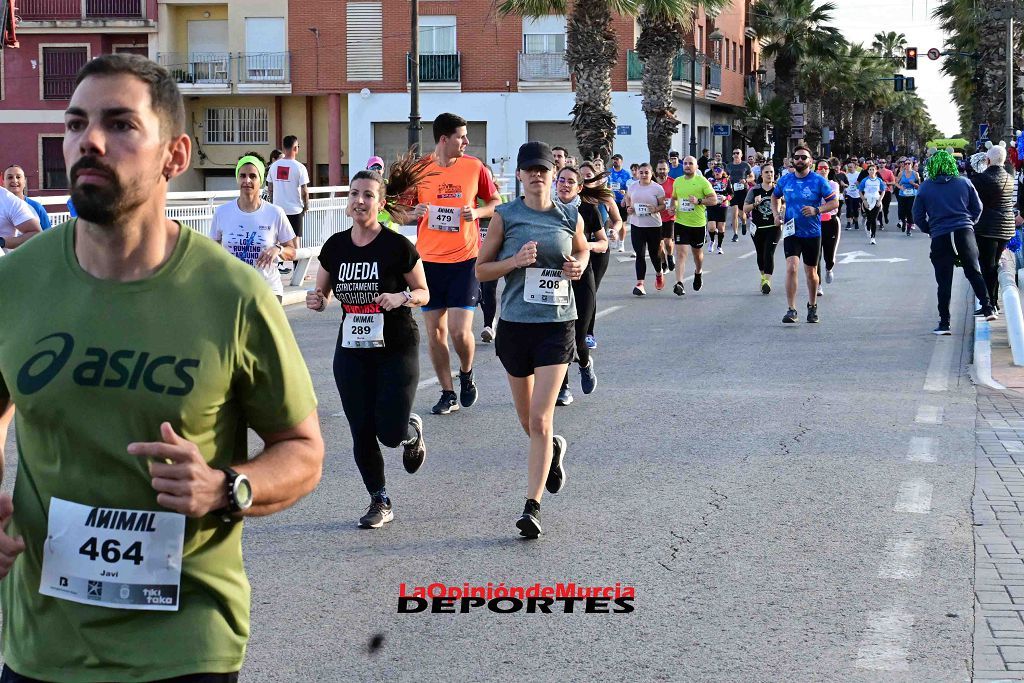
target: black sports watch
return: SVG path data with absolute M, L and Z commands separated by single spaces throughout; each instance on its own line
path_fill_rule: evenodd
M 226 474 L 226 491 L 228 503 L 226 507 L 212 512 L 220 517 L 225 523 L 235 521 L 235 515 L 250 508 L 253 502 L 253 495 L 251 483 L 246 475 L 241 474 L 230 468 L 220 468 Z

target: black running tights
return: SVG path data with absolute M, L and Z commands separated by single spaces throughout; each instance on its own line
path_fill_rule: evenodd
M 876 204 L 872 209 L 865 209 L 865 214 L 867 218 L 867 228 L 872 238 L 876 237 L 880 209 L 880 205 Z
M 355 459 L 367 491 L 372 494 L 385 487 L 384 462 L 378 442 L 393 449 L 412 436 L 408 423 L 419 377 L 418 345 L 414 344 L 403 350 L 361 350 L 337 348 L 334 359 L 334 375 L 344 411 L 350 425 Z
M 881 200 L 882 208 L 882 219 L 884 223 L 888 224 L 889 220 L 889 213 L 892 197 L 892 192 L 887 190 L 883 195 Z
M 999 284 L 998 276 L 999 260 L 1009 240 L 976 236 L 979 255 L 979 263 L 989 297 L 990 303 L 994 306 L 998 304 Z
M 593 325 L 593 320 L 596 313 L 596 286 L 593 269 L 589 265 L 579 280 L 572 281 L 572 285 L 577 313 L 575 324 L 576 352 L 578 364 L 585 366 L 590 363 L 590 350 L 586 344 L 586 337 Z M 568 378 L 568 367 L 563 382 L 563 388 L 567 386 Z
M 932 238 L 930 256 L 934 269 L 937 286 L 937 306 L 941 322 L 950 322 L 950 303 L 955 257 L 959 255 L 965 276 L 969 281 L 982 308 L 987 308 L 989 299 L 984 280 L 980 270 L 978 246 L 973 228 L 962 228 L 951 233 Z
M 661 252 L 661 226 L 651 227 L 641 227 L 633 225 L 631 229 L 632 246 L 635 253 L 635 265 L 636 277 L 638 281 L 645 280 L 647 269 L 644 251 L 647 251 L 653 267 L 659 272 L 662 265 Z
M 753 240 L 756 251 L 757 265 L 759 272 L 769 275 L 773 274 L 774 270 L 774 259 L 775 253 L 781 234 L 781 228 L 769 226 L 770 227 L 758 227 L 753 236 Z
M 480 303 L 484 318 L 484 326 L 493 328 L 493 324 L 497 309 L 497 298 L 496 294 L 497 284 L 498 280 L 493 280 L 480 283 Z
M 840 231 L 840 225 L 837 217 L 834 215 L 827 221 L 822 221 L 821 225 L 822 241 L 822 248 L 821 253 L 827 270 L 832 270 L 835 264 L 835 259 L 839 241 Z M 821 259 L 819 259 L 819 277 L 821 274 Z
M 590 318 L 586 334 L 590 335 L 594 335 L 594 324 L 596 316 L 596 294 L 600 287 L 601 282 L 607 270 L 609 262 L 609 254 L 591 252 L 590 257 L 590 264 L 587 270 L 592 270 L 594 279 L 595 305 L 595 314 Z

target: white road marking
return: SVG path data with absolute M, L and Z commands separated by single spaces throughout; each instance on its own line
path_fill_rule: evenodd
M 907 259 L 901 258 L 861 258 L 871 256 L 868 252 L 858 251 L 852 251 L 839 254 L 837 255 L 845 257 L 837 262 L 839 264 L 865 263 L 882 262 L 895 263 L 908 261 Z
M 624 307 L 616 304 L 616 306 L 612 306 L 597 312 L 595 316 L 595 320 L 599 319 L 616 311 Z
M 919 577 L 922 572 L 922 560 L 921 555 L 922 543 L 914 539 L 905 538 L 890 540 L 887 545 L 886 551 L 879 570 L 879 577 L 901 580 L 907 580 Z
M 739 256 L 737 260 L 741 260 L 746 259 L 756 254 L 756 250 L 755 250 L 742 255 L 743 256 Z
M 625 256 L 617 256 L 616 258 L 617 262 L 622 263 L 630 262 L 635 260 L 635 257 Z
M 921 514 L 927 514 L 931 512 L 933 485 L 920 479 L 901 483 L 894 511 Z
M 930 437 L 912 437 L 908 449 L 907 456 L 907 460 L 911 462 L 919 462 L 932 463 L 936 461 L 936 456 L 932 449 L 934 439 Z
M 335 413 L 333 413 L 332 412 L 331 417 L 344 417 L 344 412 L 339 412 Z
M 866 631 L 859 646 L 855 665 L 859 668 L 880 671 L 905 671 L 909 668 L 908 659 L 909 654 L 907 646 L 914 620 L 912 616 L 898 609 L 894 608 L 889 610 L 869 613 Z
M 951 364 L 954 348 L 951 337 L 944 337 L 940 336 L 936 338 L 923 389 L 927 391 L 939 392 L 947 390 Z
M 939 406 L 922 405 L 919 408 L 914 422 L 921 424 L 930 424 L 937 425 L 943 423 L 943 415 L 944 411 L 943 407 Z

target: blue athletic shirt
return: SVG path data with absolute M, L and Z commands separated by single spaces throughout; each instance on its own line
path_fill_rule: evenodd
M 836 195 L 829 183 L 825 178 L 812 171 L 805 178 L 798 178 L 795 172 L 784 175 L 778 180 L 773 195 L 777 197 L 784 197 L 786 202 L 786 211 L 784 222 L 795 218 L 795 237 L 821 237 L 821 215 L 804 216 L 801 211 L 804 206 L 817 207 L 834 199 Z
M 624 168 L 618 171 L 610 169 L 609 180 L 610 187 L 614 190 L 616 203 L 621 205 L 624 199 L 625 193 L 627 189 L 627 185 L 632 179 L 632 175 L 628 169 Z

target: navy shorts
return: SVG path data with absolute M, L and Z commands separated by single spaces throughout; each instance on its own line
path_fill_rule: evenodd
M 475 273 L 476 257 L 465 261 L 454 263 L 443 263 L 423 262 L 425 275 L 430 298 L 428 305 L 422 307 L 423 312 L 453 308 L 472 310 L 476 308 L 479 296 L 480 286 Z

